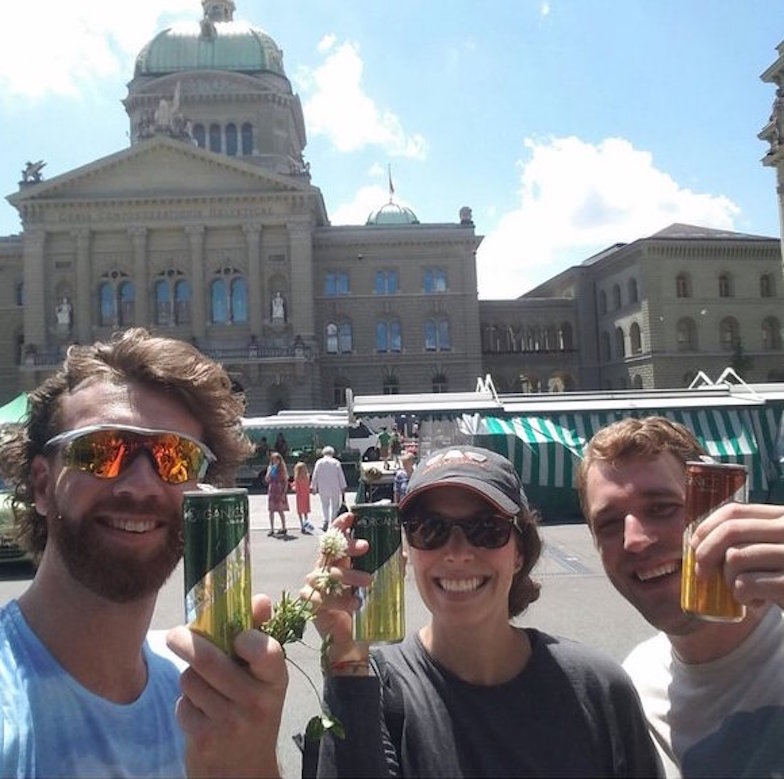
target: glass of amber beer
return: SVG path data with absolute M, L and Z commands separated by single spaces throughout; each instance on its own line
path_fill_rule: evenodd
M 684 611 L 710 621 L 737 622 L 742 620 L 746 613 L 745 606 L 736 602 L 725 580 L 721 569 L 707 578 L 697 578 L 695 571 L 695 556 L 690 544 L 691 537 L 698 525 L 719 507 L 728 502 L 747 502 L 747 468 L 743 465 L 691 461 L 686 464 L 686 527 L 684 531 L 681 594 L 681 607 Z

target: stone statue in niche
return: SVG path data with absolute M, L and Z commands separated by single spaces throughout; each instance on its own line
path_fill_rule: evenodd
M 56 312 L 57 324 L 60 329 L 70 329 L 73 322 L 73 307 L 68 297 L 64 296 L 56 307 Z
M 272 299 L 271 304 L 271 318 L 273 322 L 285 322 L 286 317 L 285 302 L 279 290 Z

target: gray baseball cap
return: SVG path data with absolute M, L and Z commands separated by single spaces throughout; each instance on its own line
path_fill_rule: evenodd
M 480 447 L 464 445 L 456 445 L 434 451 L 419 463 L 410 479 L 408 489 L 399 506 L 402 513 L 415 500 L 429 490 L 451 486 L 462 487 L 482 497 L 504 514 L 513 516 L 528 508 L 528 501 L 518 476 L 509 460 L 497 453 Z

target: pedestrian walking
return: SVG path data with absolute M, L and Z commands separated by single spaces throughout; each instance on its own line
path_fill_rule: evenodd
M 311 487 L 307 464 L 303 461 L 299 461 L 295 464 L 293 473 L 294 479 L 294 487 L 296 498 L 296 505 L 302 534 L 311 534 L 314 528 L 309 519 L 309 514 L 311 510 L 310 501 L 310 491 Z
M 347 486 L 341 463 L 334 457 L 335 451 L 333 447 L 328 445 L 322 449 L 322 455 L 315 464 L 311 480 L 311 493 L 319 495 L 322 504 L 323 518 L 322 530 L 326 530 L 329 524 L 338 514 L 339 507 L 344 503 L 345 493 Z

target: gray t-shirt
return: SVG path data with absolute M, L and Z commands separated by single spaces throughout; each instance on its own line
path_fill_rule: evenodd
M 660 765 L 633 686 L 619 665 L 599 651 L 527 628 L 533 651 L 530 660 L 519 676 L 501 685 L 477 686 L 464 682 L 432 659 L 417 636 L 410 636 L 403 643 L 373 650 L 378 677 L 331 677 L 325 687 L 325 702 L 346 728 L 345 741 L 326 735 L 320 747 L 318 777 L 364 777 L 387 776 L 416 777 L 632 777 L 660 775 Z

